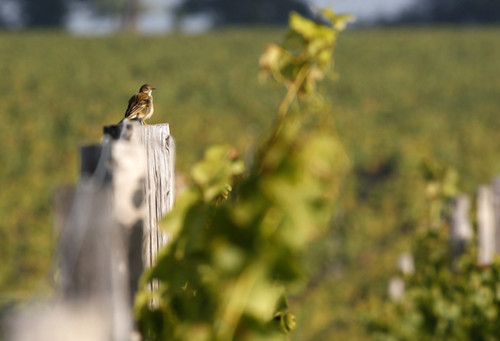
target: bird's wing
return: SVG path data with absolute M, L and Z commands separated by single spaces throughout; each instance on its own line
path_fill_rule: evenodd
M 129 103 L 127 109 L 125 113 L 125 118 L 132 119 L 136 119 L 138 114 L 139 113 L 145 108 L 149 106 L 151 101 L 150 100 L 148 95 L 144 93 L 138 93 L 130 98 Z

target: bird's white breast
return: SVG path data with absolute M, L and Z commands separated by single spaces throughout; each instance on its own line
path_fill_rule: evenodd
M 153 114 L 154 110 L 153 102 L 153 98 L 151 96 L 151 99 L 150 110 L 145 119 L 149 119 Z

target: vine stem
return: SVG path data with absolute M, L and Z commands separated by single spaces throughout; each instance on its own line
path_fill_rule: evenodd
M 267 141 L 260 149 L 261 158 L 275 141 L 282 128 L 285 117 L 288 112 L 290 107 L 294 100 L 298 95 L 298 93 L 301 87 L 310 71 L 310 69 L 306 63 L 299 71 L 295 79 L 292 83 L 288 88 L 287 92 L 280 105 L 278 109 L 277 118 L 274 129 L 271 135 Z M 262 164 L 258 169 L 262 170 Z
M 299 71 L 295 79 L 289 87 L 285 96 L 279 106 L 278 111 L 276 125 L 274 130 L 268 141 L 268 144 L 272 144 L 281 130 L 284 120 L 294 99 L 296 99 L 299 91 L 310 71 L 310 70 L 306 63 Z
M 295 80 L 288 88 L 288 90 L 278 109 L 278 129 L 285 117 L 293 101 L 297 96 L 300 89 L 309 72 L 308 64 L 306 64 L 299 71 Z

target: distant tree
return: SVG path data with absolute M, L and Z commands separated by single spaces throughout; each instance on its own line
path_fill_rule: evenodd
M 141 0 L 129 0 L 126 5 L 123 12 L 122 17 L 122 29 L 129 31 L 135 31 L 137 28 L 137 23 L 141 7 Z
M 177 8 L 177 15 L 181 17 L 186 15 L 204 13 L 214 14 L 216 26 L 225 25 L 273 24 L 287 24 L 290 11 L 295 11 L 305 16 L 311 17 L 311 12 L 307 4 L 302 0 L 184 0 Z
M 137 27 L 137 22 L 141 7 L 142 0 L 77 0 L 75 1 L 88 4 L 95 13 L 102 16 L 110 16 L 116 18 L 119 22 L 122 29 L 128 31 L 135 31 Z
M 24 25 L 31 27 L 58 27 L 63 24 L 65 15 L 67 10 L 67 0 L 21 0 Z
M 5 16 L 4 11 L 2 5 L 2 3 L 0 3 L 0 28 L 3 28 L 7 26 L 7 24 L 6 24 L 4 16 Z
M 421 0 L 404 12 L 398 20 L 400 22 L 423 22 L 446 23 L 491 23 L 500 22 L 500 1 L 496 0 Z

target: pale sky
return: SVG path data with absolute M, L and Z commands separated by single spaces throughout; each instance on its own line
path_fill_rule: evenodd
M 397 14 L 406 7 L 415 2 L 415 0 L 312 0 L 309 2 L 316 5 L 319 7 L 328 7 L 332 8 L 337 12 L 350 13 L 361 19 L 370 19 L 382 16 L 391 16 Z

